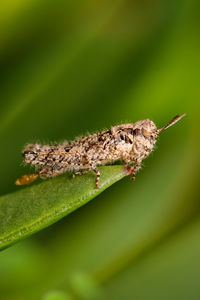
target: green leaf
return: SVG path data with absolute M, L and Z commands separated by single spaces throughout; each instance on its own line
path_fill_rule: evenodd
M 86 203 L 92 199 L 114 183 L 127 175 L 122 166 L 106 166 L 99 168 L 101 175 L 100 183 L 98 189 L 95 188 L 95 175 L 92 171 L 83 176 L 78 176 L 74 179 L 70 174 L 57 177 L 10 194 L 0 197 L 0 249 L 5 248 L 18 241 L 50 225 Z

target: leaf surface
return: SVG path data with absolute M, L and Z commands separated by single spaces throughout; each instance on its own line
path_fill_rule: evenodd
M 101 175 L 100 184 L 98 189 L 95 188 L 95 175 L 92 171 L 85 175 L 74 178 L 70 175 L 65 175 L 57 177 L 23 189 L 19 191 L 0 197 L 0 249 L 7 247 L 19 240 L 50 225 L 86 203 L 95 197 L 111 185 L 122 178 L 127 175 L 122 166 L 106 166 L 99 168 Z

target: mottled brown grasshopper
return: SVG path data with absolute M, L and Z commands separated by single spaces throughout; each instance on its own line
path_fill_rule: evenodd
M 185 114 L 181 115 L 178 115 L 171 120 L 167 125 L 160 129 L 157 128 L 153 121 L 149 119 L 141 120 L 134 123 L 117 125 L 108 130 L 98 133 L 83 137 L 71 142 L 65 142 L 61 144 L 53 145 L 28 144 L 23 151 L 24 160 L 27 164 L 36 165 L 38 170 L 36 173 L 23 175 L 14 182 L 18 185 L 30 184 L 39 176 L 42 178 L 53 177 L 70 170 L 75 171 L 74 176 L 77 174 L 82 174 L 92 170 L 96 173 L 96 187 L 98 188 L 100 177 L 98 166 L 110 164 L 120 160 L 127 168 L 126 168 L 134 180 L 136 171 L 140 169 L 142 161 L 152 152 L 158 136 L 161 132 L 173 125 L 185 116 Z

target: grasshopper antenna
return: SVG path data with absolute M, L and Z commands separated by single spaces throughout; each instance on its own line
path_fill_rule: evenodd
M 181 115 L 178 115 L 173 118 L 169 123 L 162 128 L 157 130 L 157 132 L 158 134 L 163 131 L 167 129 L 172 126 L 179 121 L 184 117 L 187 115 L 185 114 Z

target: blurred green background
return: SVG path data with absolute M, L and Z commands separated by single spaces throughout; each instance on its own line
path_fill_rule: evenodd
M 187 113 L 187 117 L 161 135 L 154 153 L 145 161 L 143 169 L 137 174 L 136 181 L 132 182 L 127 178 L 116 184 L 85 206 L 48 228 L 0 253 L 0 300 L 70 300 L 98 299 L 102 300 L 185 299 L 200 299 L 200 202 L 199 192 L 200 166 L 199 162 L 200 64 L 200 6 L 198 0 L 168 1 L 160 0 L 72 1 L 56 0 L 0 0 L 0 136 L 1 142 L 0 153 L 1 171 L 0 191 L 1 195 L 20 189 L 13 184 L 16 178 L 30 170 L 22 165 L 21 150 L 26 142 L 47 142 L 60 141 L 100 130 L 122 122 L 132 122 L 149 117 L 160 127 L 164 125 L 177 113 Z

